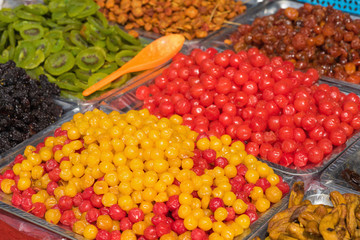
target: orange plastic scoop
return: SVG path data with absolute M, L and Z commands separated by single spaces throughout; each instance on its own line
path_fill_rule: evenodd
M 117 70 L 112 73 L 100 81 L 91 86 L 82 92 L 84 96 L 88 96 L 93 93 L 115 80 L 127 73 L 141 71 L 153 68 L 162 64 L 166 62 L 176 55 L 181 49 L 184 43 L 185 39 L 183 35 L 177 34 L 170 34 L 172 35 L 163 36 L 152 42 L 144 48 L 133 58 Z

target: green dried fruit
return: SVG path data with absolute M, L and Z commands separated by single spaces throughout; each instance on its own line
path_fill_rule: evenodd
M 92 74 L 93 73 L 89 70 L 84 70 L 77 68 L 76 70 L 75 68 L 75 73 L 77 78 L 83 81 L 86 81 L 87 82 L 89 78 Z
M 44 39 L 41 39 L 34 41 L 34 45 L 36 50 L 42 50 L 46 58 L 47 57 L 50 55 L 52 47 L 52 45 L 51 41 L 47 38 L 42 38 Z
M 77 30 L 72 30 L 70 33 L 70 39 L 73 44 L 81 48 L 87 48 L 88 46 L 88 44 L 82 36 L 81 36 L 79 31 Z
M 85 70 L 90 70 L 94 72 L 103 66 L 103 65 L 105 61 L 105 57 L 104 50 L 97 47 L 92 47 L 81 51 L 76 57 L 76 64 L 80 69 Z
M 36 40 L 41 39 L 44 35 L 44 28 L 39 24 L 24 24 L 20 29 L 19 31 L 21 36 L 24 40 Z
M 45 15 L 49 10 L 48 6 L 47 6 L 43 4 L 29 4 L 31 5 L 26 5 L 24 8 L 24 10 L 33 14 L 38 15 Z
M 127 62 L 134 57 L 137 53 L 137 52 L 130 50 L 124 50 L 120 51 L 120 52 L 116 54 L 115 59 L 116 63 L 120 66 L 124 65 Z
M 30 41 L 21 41 L 15 49 L 15 51 L 14 60 L 17 66 L 23 68 L 29 64 L 35 56 L 35 49 L 34 44 Z
M 0 10 L 0 22 L 8 23 L 12 23 L 18 20 L 18 18 L 15 13 L 13 9 L 5 8 L 4 8 Z
M 28 12 L 24 10 L 17 10 L 15 13 L 18 18 L 27 20 L 32 21 L 42 22 L 45 19 L 42 16 L 36 15 L 32 13 Z
M 72 69 L 75 63 L 75 59 L 73 55 L 68 51 L 64 50 L 57 52 L 50 55 L 46 60 L 44 66 L 45 70 L 49 73 L 55 76 L 58 76 Z

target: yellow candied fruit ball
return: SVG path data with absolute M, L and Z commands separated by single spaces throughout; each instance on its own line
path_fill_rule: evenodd
M 214 213 L 214 216 L 215 220 L 219 221 L 223 221 L 227 218 L 228 214 L 228 212 L 224 207 L 220 207 L 216 209 Z
M 272 203 L 276 203 L 280 201 L 282 197 L 282 193 L 280 189 L 279 188 L 275 186 L 272 186 L 268 188 L 265 191 L 265 195 L 268 200 Z
M 278 175 L 273 173 L 270 173 L 266 178 L 272 186 L 276 186 L 280 181 L 280 179 Z
M 208 138 L 204 137 L 204 138 L 199 139 L 196 144 L 196 145 L 198 149 L 203 151 L 207 149 L 209 149 L 210 145 L 210 142 Z
M 1 189 L 3 192 L 7 194 L 11 194 L 12 192 L 11 187 L 15 185 L 15 181 L 12 179 L 3 179 L 1 182 Z
M 30 186 L 31 188 L 31 183 L 32 183 L 30 178 L 24 178 L 20 177 L 18 181 L 17 186 L 20 191 L 23 191 L 29 188 Z
M 235 221 L 238 224 L 244 229 L 245 229 L 249 228 L 250 224 L 250 220 L 249 216 L 245 214 L 242 214 L 236 218 Z
M 45 216 L 45 220 L 50 223 L 56 224 L 60 221 L 61 215 L 61 213 L 59 209 L 50 209 L 46 211 Z
M 256 209 L 260 212 L 264 212 L 268 210 L 270 208 L 270 204 L 271 204 L 269 200 L 265 198 L 259 198 L 255 203 L 255 205 Z
M 124 230 L 126 231 L 122 232 L 121 237 L 121 239 L 132 240 L 136 240 L 137 238 L 133 230 Z
M 98 232 L 98 231 L 97 227 L 91 224 L 90 224 L 86 226 L 83 232 L 83 236 L 86 238 L 92 240 L 90 239 L 95 239 Z

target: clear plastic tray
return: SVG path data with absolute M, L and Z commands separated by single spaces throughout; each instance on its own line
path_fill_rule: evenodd
M 355 143 L 343 153 L 339 157 L 335 162 L 325 169 L 321 176 L 321 180 L 325 185 L 330 186 L 341 187 L 345 187 L 351 189 L 360 193 L 360 191 L 356 189 L 347 182 L 342 178 L 341 174 L 343 170 L 348 169 L 352 170 L 360 174 L 360 140 Z
M 85 240 L 83 237 L 74 233 L 69 229 L 63 228 L 59 226 L 49 223 L 43 219 L 37 217 L 16 207 L 12 206 L 11 201 L 11 195 L 8 195 L 0 191 L 0 209 L 4 210 L 34 224 L 56 233 L 68 239 L 72 239 Z M 63 117 L 56 123 L 45 129 L 17 146 L 10 152 L 0 158 L 0 171 L 1 173 L 8 168 L 8 166 L 14 159 L 18 154 L 23 154 L 26 146 L 30 145 L 35 146 L 44 140 L 44 138 L 53 134 L 56 128 L 60 127 L 63 123 L 71 120 L 74 114 L 78 113 L 80 108 L 76 108 L 63 115 Z
M 305 192 L 304 200 L 309 200 L 314 204 L 316 205 L 321 204 L 332 206 L 329 195 L 332 191 L 338 191 L 342 194 L 349 193 L 359 194 L 355 192 L 345 188 L 337 188 L 323 185 L 317 181 L 312 182 L 308 184 L 311 185 Z M 256 232 L 253 233 L 253 237 L 259 237 L 260 239 L 264 239 L 267 237 L 267 233 L 268 223 L 271 219 L 271 217 L 266 223 L 259 228 L 258 228 Z M 279 212 L 284 210 L 287 209 L 288 203 L 288 201 L 286 204 L 282 205 L 282 206 L 279 210 Z
M 143 85 L 149 86 L 150 84 L 154 83 L 154 79 L 162 73 L 162 71 L 168 66 L 166 66 L 156 71 L 153 72 L 146 77 L 141 79 L 133 84 L 123 88 L 123 89 L 115 94 L 104 101 L 104 104 L 109 105 L 109 106 L 122 112 L 126 112 L 132 109 L 141 109 L 143 102 L 137 99 L 135 95 L 137 88 Z M 335 148 L 331 154 L 325 157 L 323 161 L 319 164 L 309 164 L 303 168 L 287 167 L 282 166 L 271 162 L 260 159 L 265 162 L 270 166 L 275 169 L 286 174 L 295 175 L 313 175 L 320 172 L 326 168 L 330 164 L 345 150 L 355 142 L 360 136 L 360 131 L 356 131 L 344 144 Z M 346 94 L 353 92 L 360 96 L 360 90 L 355 89 L 350 86 L 344 86 L 337 82 L 328 81 L 325 79 L 321 79 L 317 82 L 320 84 L 325 83 L 337 87 Z
M 0 192 L 0 209 L 4 210 L 21 218 L 58 234 L 69 239 L 74 239 L 83 240 L 83 237 L 73 232 L 68 228 L 64 226 L 63 227 L 49 223 L 44 220 L 11 205 L 11 196 Z M 26 141 L 15 148 L 12 152 L 0 159 L 0 173 L 4 172 L 18 154 L 22 154 L 27 145 L 35 146 L 39 143 L 43 141 L 45 137 L 53 135 L 56 128 L 60 127 L 63 123 L 71 120 L 74 114 L 80 111 L 77 109 L 67 113 L 60 121 L 40 133 L 35 135 L 30 141 Z M 288 193 L 279 203 L 275 204 L 266 212 L 260 215 L 258 220 L 250 226 L 251 227 L 236 239 L 238 240 L 243 239 L 250 240 L 256 235 L 252 234 L 265 223 L 287 203 L 290 195 Z M 291 186 L 295 179 L 291 176 L 283 175 L 275 170 L 275 173 L 280 174 L 287 183 Z M 99 108 L 106 112 L 111 112 L 115 108 L 104 104 Z

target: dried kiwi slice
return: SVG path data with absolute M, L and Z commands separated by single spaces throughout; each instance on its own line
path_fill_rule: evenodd
M 0 10 L 0 22 L 11 23 L 12 23 L 18 20 L 18 16 L 17 18 L 15 11 L 14 13 L 13 9 L 8 8 L 4 8 Z
M 63 38 L 63 32 L 60 30 L 52 30 L 48 32 L 45 34 L 45 37 L 58 39 L 59 38 Z
M 110 63 L 105 63 L 102 68 L 101 68 L 96 72 L 99 73 L 101 72 L 102 73 L 110 74 L 115 71 L 119 68 L 117 64 L 114 62 Z
M 124 50 L 120 51 L 120 52 L 116 54 L 115 59 L 116 63 L 120 66 L 124 65 L 127 62 L 134 57 L 137 53 L 137 52 L 130 50 Z
M 52 47 L 51 46 L 50 52 L 54 53 L 57 52 L 61 51 L 63 49 L 65 42 L 63 38 L 57 38 L 59 39 L 52 38 L 48 38 L 51 43 Z
M 24 10 L 17 10 L 15 13 L 18 18 L 27 20 L 32 21 L 42 22 L 45 19 L 42 16 L 36 15 L 32 13 L 28 12 Z
M 103 73 L 96 73 L 92 75 L 88 80 L 88 85 L 89 87 L 93 85 L 107 76 L 109 74 Z M 109 87 L 111 85 L 109 84 L 105 86 L 100 90 L 103 90 Z
M 73 18 L 80 14 L 86 9 L 87 5 L 87 1 L 85 0 L 71 0 L 67 5 L 66 10 L 69 17 Z
M 84 18 L 90 16 L 94 14 L 98 11 L 99 7 L 93 0 L 85 0 L 85 4 L 86 8 L 80 13 L 76 15 L 76 18 Z
M 80 31 L 76 30 L 72 30 L 70 33 L 70 39 L 73 44 L 81 48 L 86 48 L 88 47 L 88 43 L 85 40 L 80 34 Z
M 58 76 L 72 69 L 75 63 L 75 59 L 73 55 L 68 51 L 64 50 L 57 52 L 50 55 L 45 61 L 44 67 L 46 71 L 53 75 Z
M 117 35 L 113 34 L 113 35 L 108 36 L 106 40 L 106 45 L 109 50 L 113 52 L 117 52 L 119 51 L 122 44 L 121 37 Z
M 2 33 L 0 40 L 0 51 L 2 51 L 4 49 L 7 42 L 8 36 L 9 38 L 8 30 L 4 30 Z
M 9 24 L 8 27 L 9 40 L 10 46 L 14 47 L 15 49 L 16 43 L 15 34 L 13 24 Z
M 50 1 L 48 5 L 50 12 L 54 13 L 57 12 L 64 12 L 66 15 L 65 10 L 66 12 L 66 4 L 64 0 L 54 0 Z
M 91 47 L 89 48 L 81 51 L 76 57 L 76 64 L 80 69 L 85 70 L 90 70 L 93 72 L 97 71 L 98 69 L 102 67 L 105 62 L 105 56 L 106 58 L 105 52 L 104 50 L 97 47 Z
M 110 52 L 106 54 L 106 61 L 109 62 L 115 62 L 115 59 L 116 53 Z
M 73 56 L 76 56 L 84 49 L 76 46 L 70 46 L 66 44 L 65 43 L 65 48 L 73 54 Z
M 62 11 L 60 12 L 52 12 L 51 17 L 52 20 L 56 21 L 58 20 L 66 17 L 66 12 L 62 12 Z
M 29 70 L 26 71 L 28 75 L 32 78 L 37 79 L 39 76 L 40 75 L 44 73 L 44 71 L 43 67 L 40 66 L 33 69 Z
M 2 64 L 8 62 L 10 60 L 10 56 L 9 51 L 10 50 L 6 49 L 3 51 L 2 52 L 0 56 L 0 63 Z
M 75 68 L 75 73 L 77 78 L 80 80 L 85 81 L 87 82 L 89 78 L 92 74 L 92 72 L 88 70 L 84 70 L 77 68 L 76 70 Z
M 35 53 L 33 57 L 28 61 L 28 60 L 23 63 L 23 68 L 26 69 L 33 69 L 37 67 L 45 60 L 45 56 L 42 50 L 40 49 L 36 50 L 35 49 Z
M 25 40 L 36 40 L 41 39 L 44 35 L 44 28 L 39 24 L 35 24 L 27 23 L 29 24 L 25 24 L 21 27 L 20 28 L 20 32 L 19 30 L 21 37 Z
M 26 5 L 24 8 L 24 10 L 33 14 L 38 15 L 45 15 L 49 10 L 48 6 L 47 6 L 43 4 L 29 4 L 31 5 Z
M 41 39 L 34 41 L 35 49 L 37 50 L 42 50 L 46 58 L 47 57 L 50 55 L 51 51 L 52 45 L 51 41 L 47 38 L 42 38 L 44 39 Z

